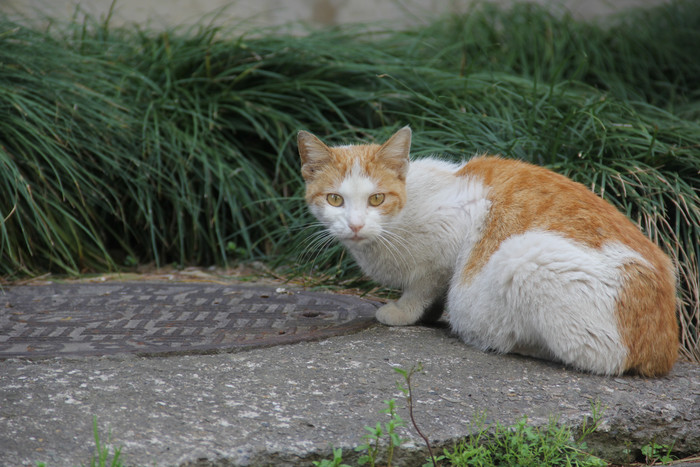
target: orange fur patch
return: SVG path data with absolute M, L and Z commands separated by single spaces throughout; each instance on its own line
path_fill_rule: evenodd
M 675 313 L 676 307 L 675 279 L 670 261 L 660 248 L 652 242 L 625 216 L 613 206 L 580 184 L 544 168 L 522 162 L 494 157 L 478 157 L 471 160 L 460 169 L 457 175 L 477 177 L 490 188 L 488 197 L 492 204 L 482 238 L 476 244 L 462 273 L 463 282 L 469 283 L 484 266 L 503 241 L 512 236 L 533 230 L 556 232 L 586 246 L 597 248 L 608 242 L 619 242 L 639 253 L 651 265 L 631 264 L 623 268 L 625 280 L 617 305 L 617 318 L 623 343 L 628 350 L 626 369 L 647 376 L 666 374 L 677 358 L 678 344 L 678 326 Z

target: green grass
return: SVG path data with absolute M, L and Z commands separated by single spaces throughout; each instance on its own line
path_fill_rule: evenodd
M 499 424 L 489 425 L 484 422 L 485 416 L 477 417 L 471 434 L 450 448 L 445 448 L 440 456 L 435 458 L 435 464 L 429 457 L 423 467 L 442 466 L 451 466 L 455 467 L 512 465 L 525 466 L 579 466 L 598 467 L 610 465 L 608 462 L 587 452 L 587 446 L 581 439 L 575 440 L 570 426 L 557 423 L 553 418 L 545 427 L 535 427 L 524 417 L 510 427 Z M 402 443 L 395 443 L 387 433 L 378 437 L 376 446 L 366 444 L 359 446 L 356 451 L 371 453 L 360 456 L 355 463 L 349 464 L 348 456 L 344 461 L 342 448 L 334 448 L 332 458 L 312 462 L 316 467 L 349 467 L 353 465 L 392 465 L 393 451 L 400 451 Z M 377 428 L 367 427 L 376 432 Z
M 478 152 L 493 152 L 546 165 L 587 185 L 623 210 L 677 261 L 682 301 L 679 310 L 685 356 L 700 362 L 700 193 L 700 56 L 695 49 L 700 40 L 700 9 L 695 1 L 680 0 L 649 10 L 633 10 L 602 25 L 582 22 L 527 4 L 516 4 L 507 11 L 483 4 L 465 15 L 437 19 L 430 25 L 405 31 L 379 30 L 362 25 L 316 31 L 303 35 L 267 30 L 228 29 L 207 25 L 159 30 L 140 27 L 111 27 L 108 20 L 55 25 L 40 31 L 0 17 L 0 274 L 7 278 L 53 272 L 74 274 L 118 269 L 140 263 L 191 265 L 226 265 L 251 258 L 291 266 L 298 261 L 344 283 L 359 283 L 359 272 L 337 246 L 320 250 L 312 245 L 314 226 L 302 202 L 303 188 L 294 141 L 297 130 L 304 128 L 332 141 L 381 140 L 406 123 L 414 128 L 414 153 L 419 156 L 438 152 L 460 159 Z
M 484 425 L 483 417 L 475 422 L 481 425 L 476 432 L 450 449 L 446 449 L 441 459 L 448 465 L 457 467 L 466 466 L 530 465 L 553 466 L 605 466 L 609 464 L 605 461 L 587 452 L 585 443 L 580 439 L 575 441 L 570 426 L 558 424 L 554 419 L 550 420 L 547 426 L 541 428 L 530 425 L 525 416 L 511 426 L 496 424 L 492 426 Z

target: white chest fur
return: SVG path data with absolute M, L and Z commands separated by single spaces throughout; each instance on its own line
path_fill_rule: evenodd
M 469 251 L 480 236 L 491 203 L 486 199 L 487 189 L 481 182 L 469 178 L 454 175 L 461 165 L 436 159 L 427 158 L 411 162 L 406 180 L 407 198 L 404 208 L 394 217 L 382 220 L 383 238 L 363 244 L 344 242 L 364 272 L 377 281 L 388 286 L 406 288 L 420 281 L 446 286 L 452 274 L 460 252 Z

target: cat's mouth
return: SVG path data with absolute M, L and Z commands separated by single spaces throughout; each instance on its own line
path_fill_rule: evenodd
M 354 244 L 359 244 L 365 242 L 369 239 L 367 236 L 360 235 L 356 233 L 355 234 L 346 238 L 346 241 L 350 242 Z

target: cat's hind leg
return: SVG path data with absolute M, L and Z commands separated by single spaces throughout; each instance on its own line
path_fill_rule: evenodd
M 581 369 L 604 374 L 618 374 L 623 371 L 627 352 L 621 340 L 615 316 L 615 306 L 621 283 L 620 266 L 637 257 L 636 253 L 619 245 L 595 250 L 553 233 L 536 231 L 514 236 L 503 242 L 481 270 L 469 282 L 460 276 L 465 260 L 452 281 L 447 306 L 451 326 L 466 342 L 484 349 L 490 349 L 500 352 L 517 352 L 559 360 Z

